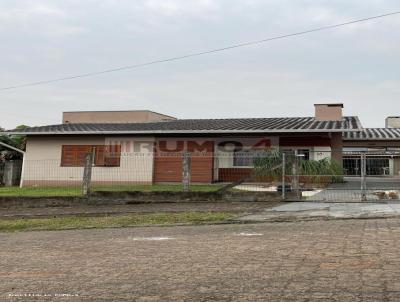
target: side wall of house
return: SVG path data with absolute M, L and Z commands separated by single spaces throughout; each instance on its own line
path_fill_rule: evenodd
M 102 184 L 111 184 L 152 183 L 153 179 L 153 153 L 152 149 L 145 146 L 146 141 L 150 145 L 154 143 L 154 139 L 149 137 L 145 138 L 142 137 L 137 139 L 130 137 L 114 139 L 116 138 L 95 136 L 65 137 L 28 137 L 27 142 L 26 153 L 23 166 L 22 186 L 37 186 L 41 185 L 58 186 L 79 184 L 82 180 L 83 172 L 84 167 L 61 167 L 61 161 L 62 145 L 103 145 L 111 143 L 115 143 L 122 144 L 120 167 L 93 167 L 92 176 L 93 183 Z

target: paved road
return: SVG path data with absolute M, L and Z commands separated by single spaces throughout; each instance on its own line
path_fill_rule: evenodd
M 189 227 L 137 228 L 0 234 L 0 301 L 32 301 L 36 298 L 9 298 L 9 294 L 36 294 L 39 301 L 271 301 L 400 301 L 400 219 L 380 219 L 375 220 L 345 220 L 245 225 L 226 225 Z M 55 298 L 55 294 L 68 294 L 76 297 Z

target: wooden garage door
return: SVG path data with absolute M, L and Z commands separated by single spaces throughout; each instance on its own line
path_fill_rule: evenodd
M 210 183 L 213 178 L 213 156 L 214 142 L 209 141 L 199 144 L 189 141 L 185 141 L 185 150 L 191 151 L 191 181 L 201 183 Z M 168 154 L 165 152 L 156 152 L 154 162 L 154 182 L 182 182 L 182 171 L 183 167 L 181 154 L 174 152 Z
M 182 182 L 182 160 L 180 156 L 161 156 L 158 154 L 156 154 L 154 160 L 154 182 Z
M 214 143 L 211 141 L 207 141 L 200 144 L 193 142 L 189 141 L 187 144 L 187 149 L 191 154 L 191 181 L 194 182 L 204 183 L 208 183 L 212 182 L 213 176 L 213 165 L 214 161 L 213 157 L 214 151 Z

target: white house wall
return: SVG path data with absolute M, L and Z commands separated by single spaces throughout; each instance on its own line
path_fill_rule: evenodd
M 22 179 L 22 186 L 47 185 L 64 185 L 81 183 L 83 174 L 83 167 L 61 167 L 61 161 L 62 145 L 104 145 L 115 138 L 95 137 L 88 137 L 28 137 Z M 95 183 L 111 184 L 116 183 L 152 183 L 153 179 L 153 149 L 146 147 L 145 141 L 149 145 L 153 145 L 154 139 L 149 137 L 145 138 L 118 138 L 132 143 L 133 148 L 123 149 L 121 153 L 120 167 L 93 167 L 92 174 L 92 181 Z M 133 144 L 137 141 L 141 143 Z
M 331 159 L 331 153 L 332 151 L 330 147 L 314 147 L 310 149 L 310 158 L 311 160 L 315 160 L 317 161 L 322 160 L 326 158 Z

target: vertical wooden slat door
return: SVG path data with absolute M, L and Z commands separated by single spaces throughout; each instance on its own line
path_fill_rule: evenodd
M 207 141 L 201 144 L 200 145 L 194 142 L 188 141 L 187 145 L 187 149 L 191 154 L 191 181 L 201 183 L 211 183 L 213 179 L 213 169 L 214 161 L 213 157 L 214 151 L 214 141 Z
M 154 165 L 154 182 L 182 182 L 182 170 L 183 166 L 182 161 L 182 157 L 177 155 L 175 156 L 170 156 L 163 154 L 158 153 L 160 152 L 155 152 Z
M 187 140 L 185 143 L 185 150 L 191 152 L 191 182 L 206 183 L 212 182 L 213 174 L 213 155 L 214 143 L 211 141 L 203 142 L 200 147 L 197 143 Z M 181 153 L 171 151 L 170 153 L 166 152 L 160 152 L 156 149 L 155 153 L 154 164 L 154 182 L 182 182 L 182 174 L 183 170 L 182 157 Z

